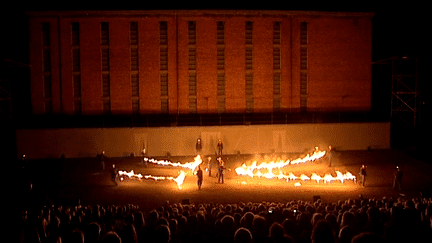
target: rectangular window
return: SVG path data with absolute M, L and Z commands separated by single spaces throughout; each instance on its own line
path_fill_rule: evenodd
M 167 30 L 168 32 L 168 26 L 166 21 L 161 21 L 160 23 L 159 21 L 160 41 L 160 45 L 166 45 L 168 44 L 168 40 L 167 35 L 168 35 Z
M 275 45 L 279 45 L 281 42 L 281 29 L 280 22 L 274 22 L 274 24 L 273 29 L 274 27 L 273 36 L 273 42 Z
M 187 44 L 191 45 L 195 45 L 196 43 L 196 22 L 194 21 L 189 21 L 188 24 L 188 37 L 189 43 Z
M 43 52 L 43 71 L 46 72 L 50 72 L 51 70 L 51 60 L 50 56 L 51 52 L 50 53 L 50 48 L 48 48 L 44 47 Z
M 102 64 L 102 71 L 108 71 L 110 70 L 109 55 L 109 49 L 107 48 L 103 48 L 101 49 L 102 55 L 102 60 L 101 58 Z
M 76 98 L 81 97 L 81 81 L 80 76 L 79 74 L 75 74 L 71 77 L 73 77 L 73 96 Z
M 111 104 L 110 99 L 103 99 L 103 114 L 107 115 L 111 113 Z
M 46 22 L 42 23 L 42 45 L 46 47 L 49 47 L 50 45 L 50 24 Z
M 76 115 L 78 115 L 82 114 L 82 108 L 81 99 L 74 99 L 74 110 Z
M 252 47 L 246 47 L 246 70 L 252 70 L 253 66 L 253 54 Z
M 166 73 L 162 73 L 160 74 L 161 90 L 161 96 L 166 97 L 168 96 L 168 74 Z
M 194 47 L 190 47 L 188 51 L 189 64 L 188 67 L 189 65 L 189 70 L 196 70 L 196 48 Z
M 281 66 L 281 52 L 280 47 L 274 47 L 273 58 L 273 64 L 274 64 L 273 66 L 274 70 L 280 70 Z
M 217 21 L 217 45 L 224 45 L 225 41 L 223 40 L 225 39 L 224 32 L 224 23 L 223 21 L 219 21 L 218 23 Z
M 72 52 L 72 71 L 77 72 L 81 71 L 80 70 L 80 49 L 73 49 Z
M 130 44 L 133 45 L 138 45 L 138 23 L 136 22 L 131 22 L 130 25 Z
M 102 74 L 102 96 L 105 97 L 110 97 L 110 75 L 108 74 Z
M 307 45 L 308 43 L 308 23 L 306 22 L 302 22 L 301 25 L 301 45 Z
M 107 22 L 102 22 L 101 25 L 101 45 L 109 45 L 109 23 Z
M 139 114 L 140 112 L 140 106 L 139 104 L 140 100 L 138 99 L 132 99 L 132 110 L 133 114 Z
M 131 91 L 132 91 L 131 93 L 132 97 L 139 97 L 139 75 L 137 74 L 131 74 Z
M 80 42 L 79 27 L 79 23 L 77 22 L 73 22 L 71 25 L 71 34 L 72 40 L 71 38 L 72 43 L 72 46 L 79 46 Z
M 139 66 L 138 63 L 139 56 L 138 55 L 138 48 L 136 47 L 131 47 L 131 70 L 133 71 L 137 71 Z
M 253 38 L 253 22 L 249 21 L 246 22 L 245 33 L 245 38 L 246 44 L 253 44 L 252 40 Z
M 52 88 L 51 75 L 44 75 L 44 97 L 47 98 L 51 98 L 52 96 Z

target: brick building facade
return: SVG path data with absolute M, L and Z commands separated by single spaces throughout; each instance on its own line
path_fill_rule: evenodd
M 263 113 L 309 111 L 368 111 L 371 107 L 371 81 L 372 13 L 349 13 L 293 11 L 176 10 L 171 11 L 96 11 L 28 12 L 30 37 L 31 88 L 33 114 L 92 115 L 168 114 L 245 113 Z

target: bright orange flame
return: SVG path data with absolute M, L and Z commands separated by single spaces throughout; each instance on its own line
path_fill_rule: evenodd
M 135 178 L 140 180 L 145 179 L 161 180 L 172 180 L 176 182 L 180 190 L 185 178 L 185 173 L 184 171 L 180 171 L 180 175 L 177 177 L 167 177 L 163 176 L 143 175 L 139 173 L 140 174 L 135 174 L 133 170 L 129 171 L 131 172 L 121 171 L 119 171 L 119 175 L 124 175 L 129 177 L 130 178 Z
M 187 168 L 193 171 L 202 163 L 202 160 L 199 154 L 194 159 L 194 161 L 192 162 L 188 162 L 184 164 L 182 164 L 179 162 L 177 162 L 175 163 L 168 160 L 158 160 L 151 158 L 150 159 L 146 157 L 144 160 L 145 162 L 152 163 L 165 166 L 169 166 Z
M 327 151 L 319 151 L 317 146 L 314 151 L 313 153 L 309 154 L 304 157 L 293 160 L 289 160 L 276 162 L 273 161 L 269 162 L 263 162 L 259 164 L 255 160 L 249 166 L 244 163 L 239 167 L 235 168 L 237 175 L 243 175 L 251 177 L 266 178 L 271 179 L 276 178 L 281 179 L 285 179 L 287 182 L 293 180 L 297 180 L 299 179 L 303 181 L 312 180 L 316 181 L 318 183 L 322 182 L 329 183 L 333 181 L 339 181 L 343 183 L 347 180 L 351 180 L 355 181 L 356 177 L 349 172 L 343 174 L 339 171 L 335 171 L 336 178 L 329 174 L 325 174 L 324 177 L 321 176 L 316 173 L 312 173 L 310 177 L 302 173 L 299 177 L 290 172 L 286 175 L 280 169 L 288 166 L 306 162 L 313 161 L 320 159 L 324 157 Z M 278 173 L 273 173 L 274 169 L 278 169 Z M 298 181 L 295 185 L 297 187 L 301 185 Z M 268 170 L 264 173 L 260 172 L 263 169 Z

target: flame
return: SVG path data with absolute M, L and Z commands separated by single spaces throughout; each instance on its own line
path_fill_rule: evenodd
M 152 158 L 148 158 L 146 157 L 143 159 L 145 163 L 146 162 L 161 165 L 165 166 L 169 166 L 178 167 L 187 168 L 193 171 L 202 163 L 202 160 L 199 154 L 194 159 L 194 161 L 192 162 L 188 162 L 184 164 L 182 164 L 179 162 L 177 162 L 175 163 L 168 160 L 157 160 Z
M 237 175 L 245 176 L 271 179 L 276 178 L 281 179 L 285 179 L 287 182 L 296 180 L 300 180 L 304 181 L 313 180 L 319 183 L 323 182 L 328 183 L 335 181 L 339 181 L 343 183 L 348 180 L 356 181 L 356 177 L 349 172 L 343 174 L 339 171 L 335 171 L 337 177 L 334 177 L 330 174 L 326 174 L 323 176 L 321 176 L 316 173 L 311 173 L 310 177 L 304 174 L 297 176 L 290 172 L 288 174 L 284 174 L 281 169 L 289 166 L 290 165 L 295 165 L 308 162 L 313 161 L 320 159 L 324 157 L 327 151 L 319 151 L 317 146 L 315 147 L 315 151 L 309 154 L 302 158 L 298 158 L 293 160 L 279 161 L 263 162 L 259 164 L 257 161 L 253 161 L 250 165 L 243 164 L 235 169 Z M 298 181 L 295 184 L 296 188 L 301 185 Z M 261 172 L 261 170 L 266 170 L 265 172 Z M 279 171 L 277 173 L 273 171 Z
M 176 182 L 178 186 L 179 189 L 181 189 L 181 187 L 185 179 L 185 175 L 186 175 L 184 171 L 180 171 L 180 172 L 179 176 L 175 177 L 156 176 L 150 175 L 135 174 L 133 170 L 129 171 L 131 172 L 121 171 L 119 171 L 119 175 L 122 176 L 127 176 L 132 179 L 136 179 L 140 180 L 145 179 L 152 179 L 157 181 L 160 180 L 172 180 Z

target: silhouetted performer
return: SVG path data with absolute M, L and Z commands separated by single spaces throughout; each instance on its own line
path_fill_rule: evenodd
M 209 177 L 211 177 L 212 167 L 212 161 L 211 157 L 208 157 L 208 166 L 207 164 L 208 173 Z
M 224 162 L 221 157 L 218 157 L 218 183 L 219 183 L 223 184 L 224 182 L 224 174 L 225 166 Z
M 394 174 L 394 178 L 393 189 L 396 189 L 401 190 L 402 171 L 400 170 L 399 166 L 396 166 L 396 168 Z
M 104 171 L 105 169 L 105 151 L 101 151 L 103 152 L 101 153 L 99 158 L 100 160 L 101 166 L 101 170 Z
M 329 165 L 330 168 L 332 165 L 332 157 L 334 154 L 333 148 L 330 146 L 329 145 L 329 149 L 327 153 L 327 154 Z
M 202 145 L 201 140 L 202 139 L 198 138 L 196 144 L 196 150 L 197 154 L 201 154 L 202 149 Z
M 360 172 L 359 172 L 361 180 L 361 182 L 360 182 L 363 187 L 365 186 L 365 183 L 366 173 L 367 175 L 366 170 L 366 166 L 364 165 L 362 165 L 361 169 L 360 167 Z
M 217 146 L 217 152 L 218 150 L 217 154 L 218 156 L 222 156 L 223 146 L 223 144 L 221 140 L 219 139 Z
M 198 188 L 200 191 L 203 181 L 203 172 L 200 167 L 199 165 L 198 168 L 198 169 L 196 173 L 197 177 L 197 182 Z
M 111 179 L 115 184 L 117 187 L 118 183 L 117 181 L 118 177 L 118 171 L 115 165 L 115 164 L 112 165 L 111 174 Z

